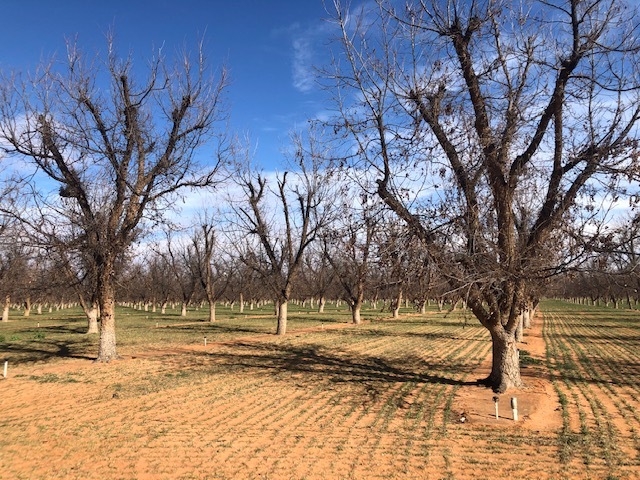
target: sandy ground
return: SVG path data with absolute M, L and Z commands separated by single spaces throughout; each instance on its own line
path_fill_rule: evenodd
M 283 356 L 272 335 L 198 347 L 179 347 L 165 351 L 143 352 L 103 366 L 72 359 L 15 369 L 0 385 L 2 416 L 0 423 L 0 479 L 261 479 L 331 479 L 444 478 L 467 479 L 500 478 L 601 478 L 602 471 L 569 470 L 558 464 L 557 433 L 562 424 L 559 403 L 543 363 L 522 369 L 526 387 L 500 396 L 497 420 L 492 391 L 467 383 L 450 384 L 406 379 L 396 372 L 383 383 L 371 381 L 340 381 L 339 370 L 354 368 L 345 357 L 322 357 L 315 351 L 282 368 L 290 357 Z M 522 345 L 535 358 L 543 360 L 546 352 L 539 320 Z M 490 356 L 466 378 L 473 379 L 488 375 Z M 510 406 L 511 397 L 517 397 L 520 420 L 514 423 Z

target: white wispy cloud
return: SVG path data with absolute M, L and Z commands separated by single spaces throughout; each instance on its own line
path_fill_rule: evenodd
M 292 43 L 293 49 L 293 61 L 292 65 L 293 87 L 302 92 L 307 92 L 312 90 L 315 85 L 315 76 L 313 64 L 314 58 L 312 43 L 309 36 L 307 34 L 294 38 Z

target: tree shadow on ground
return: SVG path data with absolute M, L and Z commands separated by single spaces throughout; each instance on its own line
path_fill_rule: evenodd
M 94 360 L 96 356 L 92 356 L 86 353 L 87 348 L 92 346 L 85 341 L 42 339 L 37 340 L 14 342 L 0 344 L 0 359 L 8 361 L 13 364 L 20 364 L 40 362 L 47 362 L 54 359 L 67 358 Z
M 168 331 L 189 332 L 193 332 L 195 327 L 206 327 L 200 331 L 213 335 L 220 334 L 221 336 L 227 334 L 237 334 L 238 332 L 250 334 L 262 334 L 269 333 L 271 329 L 257 327 L 246 327 L 234 325 L 225 325 L 206 322 L 202 322 L 194 325 L 171 325 L 165 326 L 162 328 Z
M 206 354 L 227 367 L 273 374 L 285 373 L 290 374 L 302 373 L 319 380 L 335 382 L 369 382 L 374 381 L 395 383 L 400 382 L 427 383 L 453 385 L 477 385 L 475 381 L 464 381 L 455 377 L 464 377 L 467 368 L 450 363 L 442 363 L 429 362 L 409 356 L 393 361 L 379 357 L 353 354 L 349 352 L 331 351 L 318 346 L 296 346 L 288 344 L 263 344 L 244 342 L 234 343 L 232 352 L 217 351 Z M 460 373 L 449 376 L 443 373 L 458 369 Z M 398 365 L 398 363 L 411 366 L 412 368 Z

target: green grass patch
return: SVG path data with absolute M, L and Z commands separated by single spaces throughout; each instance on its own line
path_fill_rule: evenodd
M 38 383 L 83 383 L 71 374 L 61 375 L 50 373 L 47 374 L 39 375 L 33 375 L 28 377 L 29 379 Z

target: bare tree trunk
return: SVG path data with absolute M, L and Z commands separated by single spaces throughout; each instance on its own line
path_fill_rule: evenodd
M 31 307 L 31 301 L 30 296 L 27 296 L 26 300 L 24 305 L 25 307 L 23 315 L 25 317 L 30 317 Z
M 6 295 L 5 300 L 2 317 L 2 322 L 8 322 L 9 320 L 9 309 L 11 300 L 10 295 Z
M 288 300 L 278 301 L 276 306 L 278 314 L 277 315 L 277 328 L 276 335 L 285 335 L 287 328 L 287 318 Z
M 400 306 L 402 301 L 403 293 L 402 289 L 399 289 L 396 301 L 394 302 L 393 311 L 393 318 L 399 318 L 399 314 Z
M 244 296 L 242 292 L 240 292 L 239 295 L 239 313 L 243 313 L 244 311 Z
M 523 312 L 523 326 L 526 330 L 527 329 L 531 328 L 531 304 L 527 302 L 527 306 Z
M 516 342 L 522 342 L 523 338 L 524 316 L 524 311 L 518 315 L 518 322 L 517 327 L 515 332 L 515 336 Z
M 187 307 L 186 302 L 182 302 L 181 312 L 181 316 L 184 317 L 188 316 L 187 315 Z
M 514 334 L 507 333 L 501 325 L 490 329 L 492 339 L 493 353 L 492 355 L 493 359 L 491 374 L 485 379 L 479 381 L 479 382 L 492 387 L 495 392 L 502 393 L 511 388 L 518 388 L 522 386 L 520 374 L 519 352 Z
M 326 302 L 326 298 L 323 296 L 321 296 L 319 300 L 318 307 L 318 313 L 323 313 L 324 311 L 325 306 Z
M 38 303 L 37 308 L 37 314 L 40 315 L 42 314 L 42 304 L 40 303 Z
M 352 323 L 357 325 L 361 324 L 361 310 L 363 301 L 361 300 L 356 300 L 358 301 L 353 301 L 351 306 L 352 318 Z
M 98 356 L 96 362 L 108 362 L 119 358 L 117 353 L 116 342 L 115 319 L 115 300 L 114 289 L 110 278 L 99 279 L 98 290 L 98 299 L 100 311 L 100 327 L 99 331 L 100 335 Z M 110 277 L 110 271 L 104 275 Z
M 209 303 L 209 322 L 215 322 L 216 320 L 216 304 L 215 300 L 211 300 L 207 303 Z
M 88 319 L 88 327 L 87 334 L 95 334 L 99 333 L 98 324 L 98 309 L 96 305 L 92 305 L 85 313 Z

